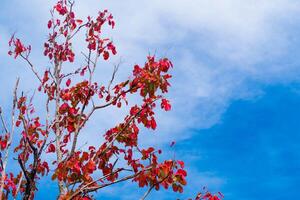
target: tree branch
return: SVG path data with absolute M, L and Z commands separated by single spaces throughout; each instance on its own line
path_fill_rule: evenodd
M 17 78 L 17 79 L 13 93 L 13 101 L 11 117 L 11 130 L 10 134 L 9 132 L 3 117 L 1 106 L 0 108 L 0 112 L 1 120 L 5 129 L 7 133 L 9 133 L 9 138 L 6 149 L 4 158 L 2 162 L 3 163 L 1 175 L 0 198 L 1 200 L 2 198 L 4 188 L 4 184 L 6 169 L 7 164 L 8 160 L 9 152 L 13 137 L 14 133 L 15 123 L 15 112 L 17 101 L 17 91 L 19 83 L 19 78 Z
M 22 54 L 19 55 L 29 64 L 31 70 L 35 75 L 41 83 L 42 84 L 43 83 L 42 79 L 39 75 L 37 71 L 34 69 L 34 65 L 29 61 L 29 59 Z
M 118 183 L 135 178 L 136 177 L 141 174 L 141 173 L 151 169 L 151 167 L 149 167 L 137 173 L 127 176 L 115 181 L 111 182 L 96 186 L 92 187 L 85 187 L 80 189 L 70 197 L 66 200 L 71 200 L 77 196 L 83 193 L 88 193 L 96 191 L 99 189 L 112 185 Z M 98 181 L 94 181 L 92 182 L 87 184 L 87 185 L 91 185 Z M 105 178 L 111 175 L 111 174 L 104 176 Z M 102 179 L 97 179 L 100 180 Z
M 151 186 L 146 192 L 140 200 L 145 200 L 150 193 L 153 189 L 154 187 L 160 184 L 164 181 L 171 175 L 171 170 L 167 175 L 166 177 L 165 177 L 160 181 L 151 185 Z M 171 167 L 172 169 L 174 166 L 174 160 Z

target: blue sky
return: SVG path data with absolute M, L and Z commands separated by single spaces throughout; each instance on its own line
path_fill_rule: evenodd
M 153 145 L 163 148 L 167 155 L 172 156 L 175 150 L 176 155 L 186 161 L 189 174 L 189 184 L 183 197 L 167 192 L 152 193 L 149 199 L 170 199 L 191 197 L 204 186 L 208 186 L 211 190 L 223 192 L 228 200 L 245 200 L 294 198 L 298 196 L 296 186 L 300 184 L 298 171 L 300 165 L 298 116 L 300 109 L 300 62 L 299 58 L 300 48 L 300 2 L 296 0 L 243 0 L 191 0 L 139 1 L 77 0 L 77 10 L 80 16 L 85 16 L 89 13 L 96 14 L 97 10 L 107 8 L 113 13 L 117 23 L 114 31 L 108 33 L 117 45 L 119 54 L 108 63 L 101 63 L 101 68 L 97 73 L 99 80 L 105 82 L 112 69 L 112 65 L 122 57 L 124 64 L 120 70 L 119 79 L 126 78 L 135 63 L 142 63 L 149 52 L 168 56 L 174 63 L 172 87 L 169 97 L 174 105 L 171 113 L 158 113 L 161 121 L 155 136 L 151 133 L 143 134 L 143 145 Z M 32 86 L 39 84 L 31 76 L 30 72 L 23 63 L 7 57 L 7 42 L 10 36 L 14 32 L 27 43 L 31 43 L 33 47 L 32 59 L 40 71 L 49 66 L 40 49 L 47 36 L 46 23 L 49 16 L 49 8 L 55 1 L 29 0 L 25 1 L 13 0 L 2 0 L 0 4 L 0 53 L 1 79 L 0 92 L 0 105 L 9 111 L 10 98 L 15 78 L 20 75 L 23 91 L 32 92 Z M 102 130 L 121 120 L 126 111 L 113 111 L 97 116 L 85 130 L 92 138 Z M 138 199 L 143 192 L 131 193 L 136 187 L 124 184 L 98 194 L 107 199 Z M 36 198 L 41 199 L 44 194 L 54 194 L 55 188 L 46 181 L 42 181 L 43 187 Z M 96 134 L 93 127 L 99 120 L 102 125 Z M 168 144 L 175 139 L 177 143 L 175 149 L 169 149 Z M 80 48 L 83 43 L 77 42 L 76 47 Z M 85 142 L 88 138 L 82 136 L 81 140 Z M 117 195 L 127 190 L 124 196 Z M 160 134 L 159 142 L 156 134 Z

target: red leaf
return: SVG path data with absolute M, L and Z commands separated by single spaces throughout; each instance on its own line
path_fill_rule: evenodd
M 17 121 L 16 122 L 16 126 L 19 127 L 21 123 L 21 121 L 19 120 Z
M 53 144 L 51 144 L 48 146 L 47 153 L 51 153 L 55 152 L 55 145 Z
M 187 172 L 186 171 L 182 169 L 178 169 L 177 174 L 179 174 L 185 177 L 186 175 L 187 177 Z
M 68 79 L 66 82 L 66 86 L 69 87 L 71 83 L 71 79 Z
M 47 25 L 48 27 L 48 29 L 50 29 L 52 25 L 52 21 L 50 20 L 49 20 Z
M 177 163 L 181 166 L 179 167 L 184 168 L 184 162 L 180 160 L 177 161 Z
M 87 66 L 83 68 L 80 73 L 81 76 L 84 76 L 86 69 L 87 71 Z
M 82 24 L 83 21 L 81 19 L 77 19 L 76 21 L 79 25 Z
M 67 103 L 63 103 L 60 107 L 59 110 L 60 114 L 63 114 L 68 110 L 69 106 Z
M 156 122 L 154 118 L 152 118 L 151 121 L 151 127 L 154 131 L 155 130 L 157 126 Z
M 109 52 L 105 51 L 104 50 L 103 55 L 104 60 L 108 60 L 109 56 Z
M 169 102 L 170 101 L 166 99 L 162 99 L 161 106 L 161 108 L 165 110 L 166 111 L 167 111 L 171 110 L 171 106 Z

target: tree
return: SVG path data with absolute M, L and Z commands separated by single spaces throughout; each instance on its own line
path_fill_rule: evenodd
M 148 56 L 144 65 L 135 65 L 130 78 L 119 83 L 113 83 L 119 66 L 115 66 L 110 83 L 106 86 L 94 81 L 94 74 L 100 59 L 107 60 L 118 52 L 112 41 L 102 36 L 103 26 L 114 28 L 115 24 L 113 17 L 107 10 L 101 12 L 94 18 L 88 16 L 86 20 L 78 19 L 73 10 L 74 2 L 70 0 L 59 0 L 51 10 L 51 18 L 48 22 L 49 35 L 47 40 L 44 44 L 44 54 L 49 60 L 52 66 L 40 75 L 30 58 L 31 46 L 27 46 L 13 34 L 9 42 L 10 50 L 8 54 L 25 62 L 39 82 L 38 93 L 45 96 L 45 116 L 38 115 L 35 111 L 32 98 L 23 94 L 19 95 L 18 90 L 19 80 L 17 80 L 13 95 L 13 102 L 10 126 L 6 121 L 0 108 L 1 121 L 6 133 L 0 137 L 0 147 L 2 153 L 0 199 L 16 198 L 18 194 L 24 199 L 34 199 L 38 180 L 45 176 L 51 175 L 52 180 L 57 182 L 59 190 L 58 198 L 62 200 L 78 199 L 93 199 L 93 193 L 105 187 L 121 182 L 130 180 L 137 183 L 139 187 L 149 187 L 142 199 L 146 198 L 153 189 L 167 188 L 171 187 L 175 192 L 183 192 L 183 187 L 186 183 L 187 173 L 184 169 L 184 162 L 180 160 L 167 160 L 159 162 L 158 155 L 163 152 L 152 147 L 142 148 L 138 141 L 141 127 L 156 130 L 155 106 L 167 111 L 171 109 L 170 102 L 163 96 L 168 92 L 170 75 L 169 71 L 172 67 L 171 61 L 166 58 L 158 59 L 154 56 Z M 103 142 L 96 146 L 89 146 L 85 148 L 78 147 L 78 138 L 87 122 L 100 110 L 109 107 L 120 107 L 128 105 L 128 97 L 132 95 L 138 96 L 141 100 L 142 104 L 132 106 L 123 121 L 105 132 L 103 136 Z M 67 70 L 66 65 L 72 64 L 76 57 L 72 47 L 72 42 L 79 37 L 81 31 L 85 31 L 84 39 L 86 43 L 86 47 L 83 51 L 85 65 L 77 69 Z M 20 170 L 8 172 L 7 167 L 10 154 L 16 157 Z M 48 155 L 55 154 L 55 160 L 51 164 Z M 195 198 L 214 199 L 215 196 L 199 196 Z M 17 145 L 10 149 L 14 140 Z M 20 133 L 20 137 L 16 137 L 15 132 Z M 52 168 L 54 173 L 49 173 Z

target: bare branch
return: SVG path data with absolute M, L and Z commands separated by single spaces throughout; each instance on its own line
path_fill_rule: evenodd
M 23 172 L 21 172 L 21 176 L 17 185 L 16 190 L 15 196 L 16 195 L 14 198 L 14 200 L 16 200 L 16 197 L 20 190 L 21 185 L 23 180 L 23 176 L 24 176 Z
M 146 192 L 140 200 L 142 200 L 146 199 L 146 198 L 150 193 L 155 186 L 156 185 L 152 185 Z
M 93 187 L 88 188 L 83 191 L 85 192 L 92 192 L 105 187 L 118 183 L 132 179 L 136 177 L 142 173 L 143 171 L 137 173 L 136 174 L 130 175 L 118 180 L 108 183 Z
M 82 28 L 88 25 L 88 23 L 87 23 L 80 25 L 72 35 L 68 37 L 70 38 L 67 39 L 71 40 Z
M 86 185 L 83 186 L 72 194 L 69 198 L 69 200 L 70 200 L 80 194 L 87 188 L 91 185 L 92 185 L 98 182 L 99 181 L 103 180 L 110 176 L 120 172 L 123 171 L 123 168 L 119 168 L 121 169 L 118 169 L 115 171 L 111 173 L 101 177 L 102 178 L 98 178 L 98 179 L 86 184 Z
M 110 91 L 110 88 L 115 78 L 115 76 L 119 68 L 122 63 L 121 59 L 120 62 L 118 64 L 114 65 L 114 71 L 113 71 L 111 79 L 108 85 L 108 91 Z
M 78 195 L 82 194 L 83 193 L 88 193 L 96 191 L 99 189 L 112 185 L 118 183 L 135 178 L 136 177 L 141 174 L 141 173 L 151 169 L 151 167 L 149 167 L 141 171 L 131 175 L 127 176 L 115 181 L 111 182 L 96 186 L 92 187 L 87 187 L 97 182 L 98 181 L 102 180 L 106 178 L 112 174 L 110 174 L 106 175 L 101 178 L 91 182 L 81 188 L 70 197 L 69 196 L 68 200 L 71 200 Z M 113 173 L 117 173 L 123 170 L 125 169 L 121 168 L 120 171 L 117 170 Z
M 31 70 L 35 75 L 41 83 L 43 83 L 42 79 L 39 75 L 37 71 L 35 70 L 34 66 L 30 61 L 27 56 L 26 58 L 24 55 L 20 54 L 20 55 L 29 65 Z
M 17 91 L 19 83 L 19 78 L 17 78 L 13 94 L 13 101 L 11 119 L 11 130 L 10 134 L 9 132 L 6 124 L 3 117 L 2 113 L 2 109 L 0 107 L 0 114 L 1 120 L 5 129 L 7 133 L 9 133 L 9 138 L 6 149 L 4 158 L 2 162 L 3 162 L 2 170 L 1 174 L 0 199 L 2 199 L 3 192 L 4 188 L 4 184 L 6 169 L 7 164 L 8 160 L 9 152 L 13 137 L 14 133 L 15 123 L 15 112 L 17 101 Z
M 95 64 L 92 60 L 91 62 L 90 56 L 91 58 L 91 50 L 89 50 L 89 56 L 88 56 L 82 52 L 81 53 L 85 58 L 87 62 L 87 63 L 89 67 L 89 63 L 92 62 L 90 63 Z
M 30 178 L 27 170 L 26 169 L 25 165 L 20 157 L 18 157 L 18 162 L 22 170 L 24 175 L 27 182 L 30 182 Z
M 0 116 L 3 127 L 6 133 L 9 133 L 8 128 L 3 116 L 2 112 L 2 108 L 0 106 Z
M 50 115 L 49 104 L 50 100 L 48 97 L 46 104 L 46 126 L 45 124 L 46 128 L 45 133 L 46 134 L 42 145 L 38 153 L 38 157 L 40 157 L 46 145 L 47 140 L 49 135 L 49 121 Z

